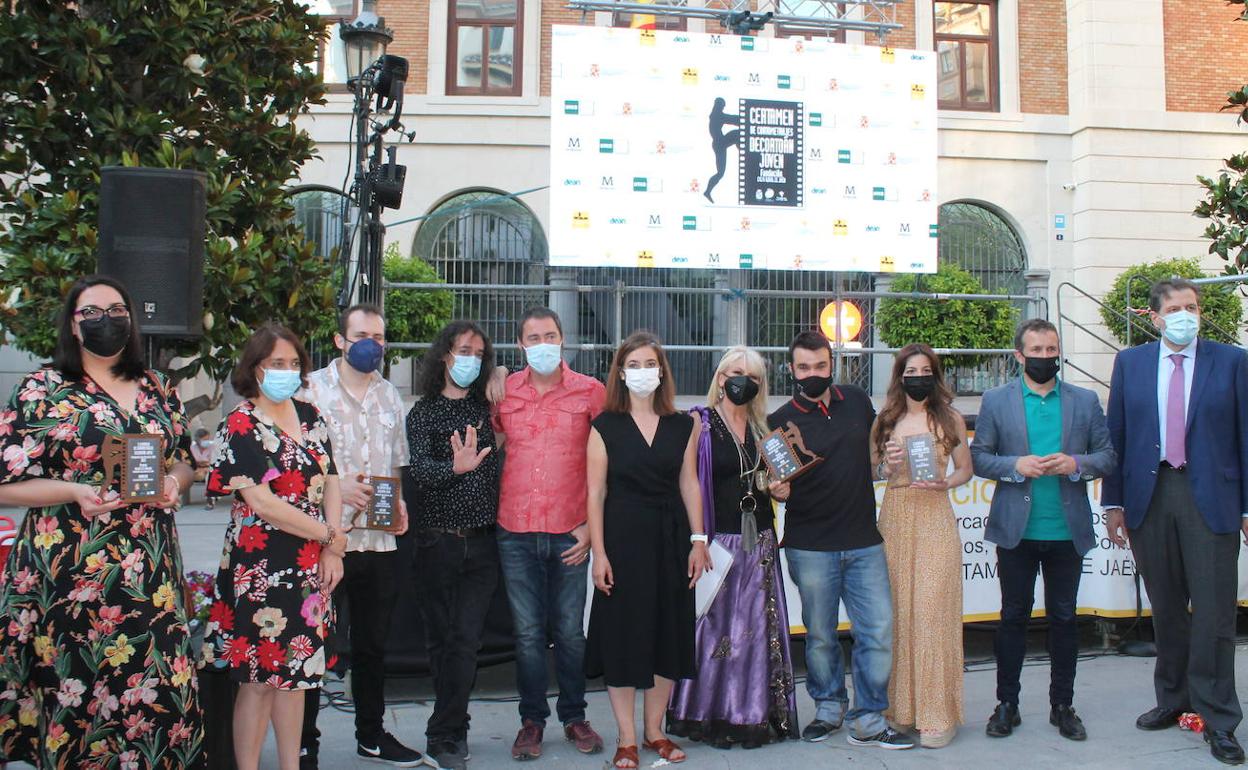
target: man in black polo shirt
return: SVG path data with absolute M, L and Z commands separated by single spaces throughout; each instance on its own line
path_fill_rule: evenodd
M 876 526 L 876 511 L 869 451 L 869 435 L 876 412 L 867 393 L 855 385 L 832 385 L 832 357 L 828 339 L 816 331 L 798 333 L 790 346 L 790 366 L 801 392 L 767 418 L 772 429 L 793 423 L 801 432 L 806 448 L 824 460 L 791 483 L 787 495 L 783 546 L 790 574 L 799 591 L 806 634 L 807 690 L 816 703 L 815 719 L 802 731 L 804 741 L 823 741 L 847 720 L 851 731 L 847 741 L 852 745 L 899 749 L 913 748 L 913 741 L 889 727 L 882 712 L 888 707 L 887 691 L 892 662 L 892 615 L 890 589 L 882 538 Z M 850 711 L 841 652 L 838 640 L 839 604 L 843 601 L 847 609 L 854 639 L 852 666 L 855 701 Z M 782 486 L 776 497 L 786 495 Z

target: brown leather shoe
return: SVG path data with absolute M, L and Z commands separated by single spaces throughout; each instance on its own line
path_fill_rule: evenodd
M 513 745 L 511 751 L 513 759 L 520 761 L 532 760 L 540 757 L 544 729 L 541 724 L 525 719 Z
M 570 723 L 564 727 L 565 738 L 574 744 L 578 751 L 584 754 L 595 754 L 603 751 L 604 743 L 600 735 L 593 729 L 588 721 L 584 720 Z

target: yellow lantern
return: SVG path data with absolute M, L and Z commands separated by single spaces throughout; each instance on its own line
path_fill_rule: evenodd
M 820 313 L 820 327 L 824 334 L 835 343 L 842 344 L 855 340 L 862 331 L 863 321 L 861 312 L 856 305 L 848 301 L 828 303 Z M 837 335 L 837 319 L 838 313 L 840 320 L 840 336 Z

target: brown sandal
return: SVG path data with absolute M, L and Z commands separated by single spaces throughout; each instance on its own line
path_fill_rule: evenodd
M 643 746 L 646 750 L 655 751 L 663 759 L 674 764 L 682 762 L 687 758 L 683 749 L 678 745 L 666 737 L 653 741 L 644 741 Z M 672 754 L 678 751 L 683 755 L 678 759 L 672 759 Z
M 640 767 L 640 762 L 636 745 L 628 746 L 619 745 L 612 761 L 612 767 L 624 770 L 635 770 Z M 627 760 L 633 762 L 632 766 L 619 764 L 622 760 Z

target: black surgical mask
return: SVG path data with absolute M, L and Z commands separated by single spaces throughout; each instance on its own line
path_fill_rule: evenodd
M 926 400 L 935 390 L 936 383 L 934 375 L 929 374 L 927 375 L 902 376 L 902 387 L 906 394 L 913 400 L 922 402 Z
M 796 381 L 798 386 L 806 397 L 814 399 L 820 396 L 827 390 L 830 385 L 832 380 L 831 376 L 810 375 Z
M 1024 369 L 1027 376 L 1034 382 L 1038 384 L 1046 384 L 1056 376 L 1059 370 L 1059 357 L 1025 357 Z
M 747 375 L 738 375 L 726 379 L 723 388 L 725 394 L 730 401 L 738 406 L 746 404 L 756 397 L 759 392 L 759 385 Z
M 78 321 L 83 347 L 94 355 L 104 358 L 108 358 L 118 354 L 124 349 L 130 338 L 130 321 L 128 317 L 116 318 L 106 315 L 96 319 Z

